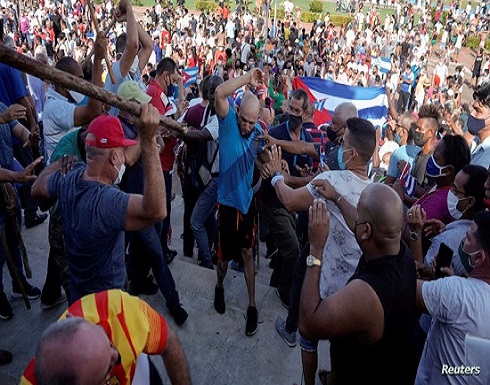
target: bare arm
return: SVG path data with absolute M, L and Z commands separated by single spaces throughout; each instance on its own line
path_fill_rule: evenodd
M 144 191 L 143 195 L 135 194 L 131 194 L 129 198 L 125 227 L 126 231 L 134 231 L 146 228 L 167 215 L 166 210 L 166 201 L 165 186 L 161 164 L 159 158 L 159 152 L 156 140 L 156 134 L 159 130 L 159 113 L 157 109 L 147 104 L 142 106 L 142 110 L 140 118 L 140 125 L 141 149 L 143 162 L 144 184 Z
M 141 24 L 137 23 L 136 25 L 137 29 L 139 43 L 141 44 L 141 48 L 138 53 L 139 64 L 139 68 L 141 72 L 144 70 L 153 50 L 153 42 L 151 38 L 147 32 L 146 32 Z
M 426 308 L 425 302 L 422 295 L 422 287 L 424 283 L 424 281 L 422 280 L 417 280 L 416 302 L 416 306 L 418 310 L 424 312 L 424 313 L 428 313 L 427 306 Z
M 248 84 L 249 84 L 255 87 L 259 85 L 262 80 L 262 72 L 259 68 L 255 68 L 245 74 L 239 77 L 230 79 L 224 83 L 218 86 L 215 92 L 215 107 L 218 117 L 224 118 L 227 116 L 229 109 L 229 105 L 227 97 L 231 95 L 238 89 Z
M 162 355 L 163 362 L 172 385 L 188 385 L 192 384 L 188 363 L 181 345 L 175 333 L 169 328 L 167 330 L 167 339 L 165 349 Z
M 389 110 L 389 115 L 395 120 L 399 119 L 398 118 L 398 114 L 395 107 L 393 100 L 393 95 L 391 94 L 391 90 L 387 87 L 386 86 L 386 91 L 388 104 Z
M 79 106 L 75 108 L 74 115 L 74 125 L 79 126 L 87 124 L 96 117 L 102 113 L 102 102 L 90 97 L 86 106 Z M 107 39 L 102 35 L 98 35 L 94 47 L 95 52 L 94 55 L 94 61 L 92 69 L 92 76 L 91 81 L 92 83 L 101 87 L 103 86 L 102 79 L 102 60 L 104 59 L 107 45 Z
M 264 135 L 264 137 L 268 142 L 269 145 L 275 145 L 281 147 L 283 151 L 291 154 L 302 155 L 306 155 L 311 156 L 314 160 L 319 160 L 319 155 L 315 146 L 315 143 L 311 142 L 306 142 L 302 140 L 291 141 L 285 140 L 280 140 L 268 135 Z
M 137 24 L 130 1 L 128 0 L 121 0 L 116 11 L 116 21 L 121 22 L 126 21 L 126 45 L 120 60 L 120 71 L 123 78 L 126 76 L 138 52 L 138 31 Z
M 372 288 L 365 282 L 361 280 L 354 280 L 336 293 L 326 299 L 322 300 L 319 291 L 319 282 L 321 270 L 321 266 L 313 266 L 307 268 L 301 293 L 299 327 L 301 334 L 307 338 L 328 338 L 358 333 L 365 343 L 373 343 L 381 338 L 384 330 L 384 312 L 378 297 Z M 322 260 L 324 246 L 327 240 L 329 231 L 329 217 L 325 202 L 321 200 L 315 200 L 309 211 L 309 226 L 310 254 L 316 258 Z
M 17 172 L 2 168 L 0 168 L 0 183 L 11 182 L 24 183 L 28 183 L 33 181 L 36 179 L 36 175 L 32 174 L 33 169 L 42 161 L 43 157 L 39 157 L 29 165 L 23 170 Z
M 19 99 L 18 103 L 25 107 L 26 109 L 26 117 L 27 123 L 31 132 L 35 132 L 38 130 L 36 116 L 35 108 L 31 97 L 27 96 L 20 99 Z

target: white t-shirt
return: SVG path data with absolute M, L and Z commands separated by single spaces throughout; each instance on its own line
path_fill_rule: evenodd
M 415 385 L 459 384 L 463 385 L 474 384 L 483 384 L 483 376 L 473 375 L 448 375 L 442 373 L 443 365 L 447 365 L 451 367 L 476 366 L 470 362 L 465 362 L 465 354 L 464 339 L 467 334 L 478 337 L 490 339 L 490 285 L 478 279 L 454 276 L 426 282 L 422 285 L 422 296 L 429 313 L 434 317 L 433 322 L 429 331 L 417 372 Z M 480 370 L 488 372 L 488 364 Z
M 348 227 L 342 215 L 340 210 L 334 202 L 328 200 L 326 201 L 330 216 L 330 229 L 329 236 L 324 248 L 321 274 L 320 281 L 320 295 L 323 299 L 333 294 L 346 285 L 347 281 L 353 274 L 356 268 L 362 253 L 353 233 Z M 335 186 L 336 191 L 342 195 L 350 204 L 357 206 L 362 191 L 371 183 L 371 179 L 361 179 L 349 170 L 326 171 L 318 175 L 314 180 L 325 179 Z M 316 192 L 310 182 L 306 187 L 314 199 L 324 199 L 321 195 Z

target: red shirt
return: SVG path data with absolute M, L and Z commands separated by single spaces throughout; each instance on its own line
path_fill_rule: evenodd
M 152 97 L 150 103 L 158 109 L 161 115 L 169 117 L 173 115 L 177 111 L 175 104 L 167 97 L 166 93 L 156 81 L 152 78 L 147 90 L 147 94 Z M 160 159 L 163 171 L 172 171 L 175 158 L 173 150 L 178 141 L 175 137 L 171 139 L 164 139 L 165 147 L 163 153 L 160 154 Z

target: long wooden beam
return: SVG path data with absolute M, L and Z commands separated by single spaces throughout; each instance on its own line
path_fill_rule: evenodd
M 128 101 L 115 94 L 108 91 L 94 84 L 48 65 L 35 60 L 25 55 L 18 53 L 14 50 L 6 47 L 0 44 L 0 61 L 8 65 L 53 84 L 70 90 L 74 90 L 90 97 L 139 117 L 141 113 L 141 106 L 137 103 Z M 187 130 L 186 126 L 168 117 L 160 116 L 160 125 L 164 126 L 168 129 L 181 133 Z

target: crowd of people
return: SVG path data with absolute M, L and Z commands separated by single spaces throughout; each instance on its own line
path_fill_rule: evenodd
M 182 246 L 184 256 L 192 258 L 196 250 L 200 267 L 217 271 L 213 306 L 220 315 L 226 312 L 225 278 L 228 268 L 243 270 L 247 289 L 246 336 L 257 333 L 259 310 L 255 299 L 256 233 L 258 226 L 272 270 L 270 281 L 288 315 L 276 318 L 275 329 L 289 347 L 295 347 L 299 336 L 305 384 L 314 384 L 318 366 L 317 342 L 330 339 L 331 370 L 318 373 L 323 384 L 377 383 L 430 384 L 483 384 L 490 375 L 488 364 L 465 362 L 465 335 L 490 339 L 490 329 L 485 317 L 490 311 L 490 56 L 485 53 L 488 7 L 485 2 L 474 8 L 454 2 L 443 21 L 444 5 L 393 2 L 394 12 L 381 21 L 376 7 L 360 2 L 352 5 L 353 21 L 335 28 L 328 13 L 311 26 L 303 26 L 292 2 L 285 2 L 286 19 L 275 22 L 267 17 L 267 2 L 257 4 L 252 13 L 240 1 L 235 12 L 222 2 L 215 13 L 192 13 L 180 2 L 177 7 L 158 1 L 138 18 L 129 0 L 96 4 L 93 17 L 85 1 L 34 4 L 20 9 L 13 4 L 2 4 L 1 44 L 26 56 L 114 93 L 141 110 L 139 116 L 73 90 L 62 80 L 49 87 L 43 80 L 0 62 L 0 227 L 0 271 L 7 262 L 12 281 L 12 297 L 41 300 L 43 309 L 70 304 L 61 320 L 47 329 L 22 379 L 23 384 L 131 382 L 142 365 L 156 371 L 146 355 L 161 354 L 172 384 L 188 384 L 191 380 L 186 359 L 177 337 L 163 317 L 136 296 L 163 294 L 169 314 L 179 327 L 189 319 L 178 294 L 179 285 L 168 266 L 178 253 L 168 245 L 176 215 L 172 213 L 173 171 L 179 175 L 184 202 Z M 338 103 L 329 122 L 315 122 L 316 107 L 305 90 L 292 87 L 296 76 L 309 76 L 355 87 L 385 88 L 389 111 L 381 128 L 361 117 L 355 100 Z M 27 281 L 28 265 L 22 249 L 21 208 L 26 228 L 35 226 L 49 219 L 49 250 L 47 273 L 42 291 Z M 469 79 L 464 65 L 450 66 L 459 56 L 466 38 L 481 38 Z M 0 319 L 10 320 L 14 315 L 0 276 Z M 13 360 L 9 352 L 0 350 L 0 364 Z M 472 100 L 465 100 L 464 89 L 473 88 Z

